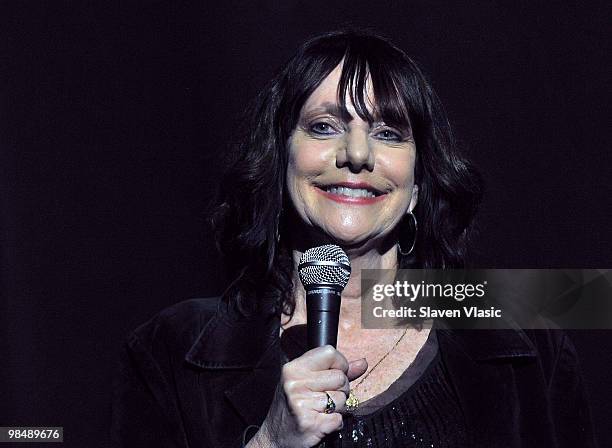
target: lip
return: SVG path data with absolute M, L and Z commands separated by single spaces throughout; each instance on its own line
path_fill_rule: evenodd
M 387 195 L 387 193 L 380 190 L 365 182 L 352 182 L 346 181 L 325 185 L 315 186 L 315 190 L 327 198 L 336 202 L 357 205 L 368 205 L 377 203 L 385 199 Z M 371 197 L 352 197 L 341 195 L 333 194 L 322 189 L 331 185 L 357 189 L 367 189 L 375 192 L 379 196 Z

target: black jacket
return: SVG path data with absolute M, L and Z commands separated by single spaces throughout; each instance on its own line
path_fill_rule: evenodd
M 120 369 L 115 382 L 112 433 L 114 447 L 179 447 L 183 448 L 240 447 L 248 425 L 261 425 L 266 415 L 280 376 L 281 360 L 279 338 L 279 318 L 270 313 L 242 319 L 224 300 L 214 298 L 186 300 L 165 310 L 131 334 L 122 350 Z M 574 349 L 567 337 L 560 331 L 524 331 L 520 330 L 462 331 L 439 330 L 437 335 L 440 353 L 456 390 L 469 427 L 473 431 L 473 447 L 595 447 L 588 409 Z

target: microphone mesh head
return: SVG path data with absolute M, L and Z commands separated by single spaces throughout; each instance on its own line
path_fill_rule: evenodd
M 350 262 L 345 252 L 337 245 L 330 244 L 316 247 L 309 249 L 303 253 L 298 266 L 299 275 L 302 283 L 306 288 L 312 285 L 325 285 L 341 289 L 342 291 L 348 282 L 351 271 Z

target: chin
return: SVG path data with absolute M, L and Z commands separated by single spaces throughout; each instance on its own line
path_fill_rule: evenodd
M 362 244 L 367 242 L 372 239 L 372 235 L 369 231 L 362 229 L 344 229 L 335 231 L 330 229 L 331 230 L 326 233 L 341 246 L 352 246 Z

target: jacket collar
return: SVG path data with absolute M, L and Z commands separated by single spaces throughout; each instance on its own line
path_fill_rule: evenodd
M 440 338 L 451 343 L 456 348 L 458 348 L 470 357 L 473 361 L 484 361 L 508 358 L 516 358 L 533 357 L 537 356 L 536 348 L 525 332 L 512 320 L 506 319 L 505 322 L 508 328 L 504 329 L 485 330 L 483 329 L 451 329 L 442 322 L 437 321 L 435 327 Z
M 214 316 L 207 323 L 185 357 L 187 363 L 205 369 L 246 369 L 250 372 L 237 382 L 230 382 L 224 392 L 235 411 L 239 414 L 247 425 L 260 425 L 264 420 L 272 401 L 276 387 L 280 379 L 281 357 L 279 334 L 280 318 L 268 310 L 248 318 L 242 317 L 225 300 L 221 299 Z
M 260 313 L 248 318 L 242 317 L 224 300 L 220 300 L 215 314 L 204 327 L 185 357 L 187 363 L 203 369 L 239 369 L 248 370 L 249 374 L 236 383 L 230 383 L 224 393 L 228 400 L 247 425 L 260 425 L 264 420 L 272 400 L 280 377 L 281 365 L 281 354 L 279 333 L 280 317 L 269 311 Z M 438 330 L 438 341 L 441 352 L 447 353 L 461 371 L 466 356 L 476 362 L 506 358 L 513 359 L 536 356 L 535 348 L 525 333 L 518 328 L 507 330 L 451 330 L 442 328 Z M 473 370 L 476 377 L 479 370 Z
M 280 323 L 280 319 L 271 312 L 268 306 L 264 312 L 248 317 L 240 316 L 237 310 L 225 299 L 220 297 L 215 315 L 208 322 L 204 327 L 186 355 L 184 360 L 195 366 L 207 369 L 246 369 L 259 367 L 263 360 L 262 355 L 277 343 Z
M 269 307 L 263 312 L 250 317 L 242 317 L 224 298 L 218 301 L 216 314 L 204 327 L 185 357 L 186 362 L 198 367 L 208 369 L 245 369 L 260 368 L 265 360 L 264 354 L 279 344 L 278 338 L 280 319 L 270 311 Z M 533 344 L 524 331 L 514 324 L 510 324 L 511 328 L 502 330 L 454 330 L 438 326 L 439 333 L 445 339 L 457 346 L 474 360 L 481 361 L 505 358 L 528 357 L 536 356 L 536 351 Z

